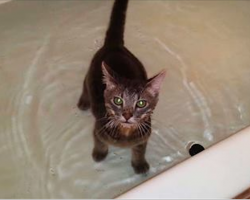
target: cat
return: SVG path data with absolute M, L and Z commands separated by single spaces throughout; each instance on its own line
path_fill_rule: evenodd
M 145 154 L 148 140 L 151 134 L 151 116 L 158 102 L 159 92 L 166 73 L 164 70 L 148 80 L 146 71 L 142 64 L 124 45 L 124 33 L 126 13 L 128 5 L 128 0 L 115 0 L 112 11 L 109 24 L 103 46 L 97 52 L 93 58 L 83 83 L 83 90 L 80 98 L 78 104 L 79 109 L 86 110 L 90 108 L 95 118 L 95 123 L 93 135 L 94 139 L 94 146 L 92 154 L 93 159 L 97 162 L 104 160 L 108 153 L 108 146 L 112 145 L 124 148 L 132 148 L 132 157 L 131 164 L 136 174 L 145 173 L 151 168 L 145 158 Z

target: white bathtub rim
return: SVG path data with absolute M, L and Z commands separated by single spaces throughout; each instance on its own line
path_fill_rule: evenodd
M 157 198 L 233 198 L 250 187 L 250 159 L 248 159 L 250 150 L 250 126 L 249 128 L 244 129 L 228 138 L 211 147 L 199 154 L 177 165 L 127 192 L 119 196 L 118 199 Z M 195 178 L 198 174 L 200 178 Z M 198 169 L 197 166 L 203 166 Z

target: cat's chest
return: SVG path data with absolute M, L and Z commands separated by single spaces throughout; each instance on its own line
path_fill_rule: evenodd
M 136 134 L 137 130 L 136 128 L 132 127 L 124 126 L 120 126 L 118 129 L 120 135 L 127 137 L 131 136 Z
M 117 130 L 113 129 L 106 130 L 106 132 L 99 135 L 99 139 L 100 139 L 104 142 L 115 146 L 122 147 L 129 147 L 137 145 L 146 141 L 147 141 L 150 135 L 150 131 L 148 130 L 143 133 L 140 134 L 136 127 L 132 127 L 132 128 L 124 126 L 121 126 L 116 129 Z

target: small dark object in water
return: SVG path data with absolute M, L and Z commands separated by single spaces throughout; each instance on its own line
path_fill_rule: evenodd
M 192 157 L 193 156 L 203 151 L 204 150 L 206 149 L 201 145 L 199 144 L 192 144 L 189 148 L 189 153 Z

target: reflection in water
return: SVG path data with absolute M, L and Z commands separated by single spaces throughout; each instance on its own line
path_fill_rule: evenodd
M 145 65 L 150 76 L 166 66 L 168 72 L 161 98 L 155 113 L 153 123 L 154 130 L 150 140 L 146 156 L 151 164 L 151 169 L 149 175 L 135 175 L 130 165 L 130 150 L 112 147 L 106 160 L 101 163 L 94 163 L 91 159 L 93 118 L 89 112 L 81 112 L 75 107 L 81 92 L 82 81 L 94 52 L 101 46 L 113 1 L 16 1 L 0 5 L 0 120 L 0 198 L 108 198 L 113 197 L 154 175 L 176 164 L 189 157 L 186 148 L 190 141 L 197 142 L 207 147 L 227 137 L 250 123 L 250 99 L 249 95 L 250 75 L 250 37 L 250 21 L 249 1 L 131 1 L 129 6 L 125 38 L 126 44 L 131 50 Z

